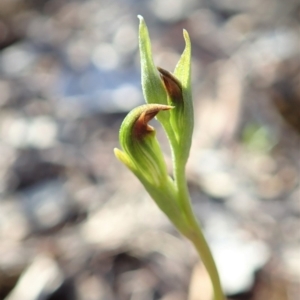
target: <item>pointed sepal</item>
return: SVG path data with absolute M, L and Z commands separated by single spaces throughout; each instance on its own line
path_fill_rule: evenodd
M 166 105 L 168 104 L 167 99 L 167 94 L 165 90 L 153 60 L 151 45 L 151 43 L 147 26 L 142 16 L 138 16 L 140 21 L 139 28 L 139 44 L 141 67 L 141 77 L 143 94 L 145 99 L 148 104 L 152 104 L 154 103 Z M 169 115 L 167 113 L 158 115 L 159 120 L 163 125 L 168 123 Z

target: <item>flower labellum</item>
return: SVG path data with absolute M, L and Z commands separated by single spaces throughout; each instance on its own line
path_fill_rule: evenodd
M 177 103 L 183 102 L 182 89 L 180 81 L 172 74 L 168 71 L 162 68 L 158 67 L 157 68 L 163 81 L 165 87 L 170 98 L 172 104 Z
M 143 111 L 140 115 L 136 121 L 134 125 L 134 137 L 137 139 L 142 139 L 146 135 L 154 130 L 153 127 L 148 124 L 148 122 L 154 118 L 160 111 L 167 110 L 171 109 L 172 107 L 165 105 L 160 105 L 156 104 L 158 105 L 149 105 L 148 109 Z

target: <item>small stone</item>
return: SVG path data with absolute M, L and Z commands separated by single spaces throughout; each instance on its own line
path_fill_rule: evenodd
M 201 180 L 200 184 L 203 190 L 209 195 L 215 198 L 226 198 L 232 196 L 236 190 L 236 187 L 233 181 L 234 180 L 230 174 L 225 172 L 216 172 L 211 174 L 207 174 L 201 178 Z
M 0 239 L 8 241 L 8 240 L 15 241 L 20 241 L 24 239 L 28 235 L 30 231 L 29 225 L 27 221 L 22 212 L 21 206 L 13 199 L 9 199 L 1 202 L 0 217 Z
M 233 221 L 230 217 L 226 218 L 216 215 L 207 225 L 208 230 L 207 234 L 210 246 L 217 266 L 224 291 L 228 295 L 232 295 L 247 292 L 252 288 L 255 278 L 255 273 L 265 265 L 270 256 L 270 251 L 267 245 L 262 241 L 251 238 L 247 232 L 240 229 L 239 224 Z
M 6 143 L 12 146 L 17 148 L 32 147 L 41 149 L 50 147 L 54 145 L 56 141 L 57 130 L 57 126 L 53 119 L 47 116 L 41 116 L 33 118 L 27 118 L 20 116 L 16 114 L 6 114 L 0 125 L 0 131 L 1 136 Z
M 47 116 L 40 116 L 31 120 L 30 125 L 28 132 L 28 138 L 27 143 L 31 146 L 35 148 L 41 148 L 41 149 L 50 147 L 54 145 L 56 141 L 56 137 L 58 129 L 56 124 L 53 119 Z
M 9 47 L 2 51 L 2 53 L 0 57 L 0 61 L 2 62 L 2 68 L 3 72 L 9 75 L 13 76 L 20 75 L 20 73 L 25 71 L 30 67 L 31 67 L 35 59 L 35 53 L 32 48 L 28 43 L 20 43 Z
M 65 190 L 63 182 L 58 180 L 50 180 L 48 181 L 33 185 L 32 187 L 26 189 L 22 192 L 20 200 L 22 204 L 27 217 L 32 226 L 34 231 L 45 231 L 50 230 L 62 224 L 67 220 L 70 215 L 72 208 L 69 201 L 67 191 Z
M 63 284 L 64 277 L 59 267 L 55 261 L 51 258 L 45 255 L 41 255 L 36 257 L 32 263 L 24 272 L 19 279 L 17 284 L 10 294 L 4 300 L 45 300 L 55 291 Z
M 293 245 L 286 247 L 283 251 L 283 259 L 285 268 L 284 269 L 288 274 L 289 276 L 287 277 L 292 278 L 293 278 L 293 281 L 298 282 L 299 285 L 300 283 L 300 248 L 299 244 L 297 245 Z

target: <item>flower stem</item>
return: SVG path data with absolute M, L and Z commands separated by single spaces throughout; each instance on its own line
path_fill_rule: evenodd
M 217 268 L 215 262 L 208 244 L 202 231 L 197 221 L 192 208 L 189 194 L 186 181 L 185 172 L 184 168 L 175 168 L 175 181 L 177 186 L 178 194 L 178 200 L 184 213 L 185 217 L 190 229 L 189 233 L 184 232 L 183 234 L 193 243 L 210 277 L 212 283 L 214 294 L 214 300 L 225 300 Z

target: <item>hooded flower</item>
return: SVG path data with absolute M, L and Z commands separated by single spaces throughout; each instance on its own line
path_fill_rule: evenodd
M 122 123 L 119 134 L 120 142 L 123 152 L 117 149 L 115 151 L 117 158 L 123 162 L 128 167 L 141 179 L 156 186 L 160 185 L 163 179 L 167 178 L 167 170 L 161 149 L 157 140 L 154 128 L 148 124 L 160 111 L 170 110 L 173 107 L 159 104 L 148 104 L 136 108 L 129 113 Z

